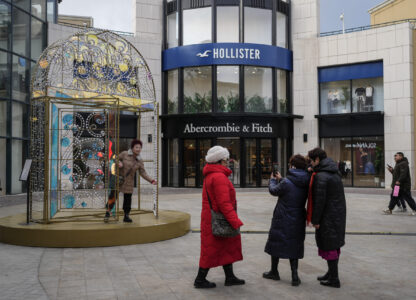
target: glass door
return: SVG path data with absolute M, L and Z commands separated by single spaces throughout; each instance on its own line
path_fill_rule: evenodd
M 196 140 L 192 139 L 188 140 L 184 140 L 184 154 L 183 158 L 184 168 L 184 186 L 187 187 L 195 187 L 196 181 L 196 167 L 197 163 L 196 158 Z
M 230 156 L 229 167 L 233 173 L 231 174 L 230 179 L 234 186 L 240 186 L 240 163 L 241 159 L 240 152 L 240 139 L 238 138 L 218 138 L 217 140 L 217 144 L 224 147 L 228 149 Z
M 260 154 L 259 161 L 261 178 L 260 179 L 260 186 L 268 186 L 269 181 L 271 173 L 272 173 L 272 165 L 273 161 L 272 156 L 272 140 L 270 139 L 261 139 L 260 142 Z
M 245 140 L 246 162 L 246 174 L 245 179 L 247 188 L 248 187 L 253 187 L 257 186 L 257 153 L 256 140 L 254 139 L 247 139 Z
M 198 154 L 199 152 L 199 158 L 198 156 L 199 164 L 199 186 L 201 186 L 202 188 L 204 178 L 203 175 L 203 169 L 206 164 L 205 157 L 212 144 L 211 139 L 202 139 L 198 140 L 199 145 L 198 150 L 199 148 Z

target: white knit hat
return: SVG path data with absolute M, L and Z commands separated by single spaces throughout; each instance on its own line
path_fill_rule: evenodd
M 217 145 L 209 149 L 205 158 L 206 162 L 209 163 L 215 163 L 221 161 L 219 160 L 224 160 L 229 159 L 230 153 L 229 155 L 229 151 L 225 148 Z

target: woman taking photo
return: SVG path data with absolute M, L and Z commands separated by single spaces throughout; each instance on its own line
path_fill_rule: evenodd
M 246 282 L 234 276 L 232 263 L 243 259 L 242 255 L 241 236 L 238 234 L 232 237 L 225 237 L 213 236 L 212 227 L 211 205 L 213 211 L 222 213 L 232 228 L 237 229 L 243 225 L 237 214 L 236 195 L 234 188 L 228 177 L 233 173 L 228 167 L 229 153 L 227 149 L 220 146 L 214 146 L 208 150 L 206 158 L 207 163 L 203 170 L 204 179 L 202 199 L 201 226 L 201 248 L 198 274 L 194 283 L 194 288 L 214 288 L 216 284 L 207 280 L 206 277 L 210 268 L 219 266 L 223 266 L 225 274 L 225 286 L 241 285 Z
M 297 273 L 299 259 L 303 258 L 304 254 L 304 248 L 306 217 L 305 203 L 307 199 L 310 176 L 305 170 L 307 166 L 306 158 L 298 154 L 290 157 L 288 174 L 286 178 L 282 178 L 281 174 L 278 171 L 276 174 L 272 173 L 269 185 L 269 193 L 279 197 L 274 211 L 270 230 L 268 240 L 265 247 L 265 252 L 271 255 L 271 270 L 263 274 L 264 278 L 275 280 L 280 280 L 278 269 L 279 259 L 289 259 L 292 273 L 292 286 L 298 286 L 301 282 Z
M 157 181 L 151 178 L 146 172 L 144 167 L 144 163 L 140 155 L 142 148 L 142 142 L 139 140 L 133 140 L 131 143 L 131 147 L 128 151 L 124 151 L 119 154 L 119 174 L 124 178 L 124 182 L 119 188 L 123 195 L 123 207 L 124 215 L 123 222 L 130 223 L 133 221 L 129 216 L 131 209 L 131 202 L 134 185 L 134 176 L 137 170 L 142 177 L 151 184 L 156 185 Z M 110 212 L 113 208 L 115 203 L 115 191 L 116 169 L 113 161 L 111 168 L 111 189 L 107 205 L 107 209 L 104 220 L 106 223 L 110 216 Z

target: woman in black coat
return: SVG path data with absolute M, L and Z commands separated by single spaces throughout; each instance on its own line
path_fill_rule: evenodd
M 263 274 L 264 278 L 276 280 L 280 280 L 279 274 L 277 269 L 279 258 L 289 259 L 292 272 L 292 286 L 298 286 L 301 282 L 297 274 L 298 264 L 298 259 L 303 258 L 304 254 L 305 227 L 306 217 L 305 204 L 307 199 L 310 176 L 305 170 L 306 166 L 306 159 L 302 156 L 298 154 L 291 157 L 289 164 L 289 169 L 287 177 L 282 179 L 280 173 L 272 174 L 269 186 L 269 192 L 273 195 L 279 197 L 273 215 L 272 222 L 267 243 L 265 247 L 265 252 L 271 255 L 271 270 Z

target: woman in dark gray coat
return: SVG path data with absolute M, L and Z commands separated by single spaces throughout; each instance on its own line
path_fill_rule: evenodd
M 271 255 L 271 270 L 263 274 L 264 278 L 276 280 L 280 280 L 278 269 L 279 258 L 289 259 L 292 272 L 292 286 L 298 286 L 301 282 L 297 274 L 298 264 L 298 260 L 304 257 L 304 243 L 305 237 L 306 215 L 305 204 L 307 199 L 310 176 L 305 170 L 307 164 L 306 160 L 303 156 L 298 154 L 290 158 L 288 174 L 286 178 L 282 178 L 280 173 L 272 174 L 269 185 L 269 191 L 272 195 L 280 197 L 279 198 L 274 211 L 270 230 L 268 240 L 265 247 L 265 252 Z

